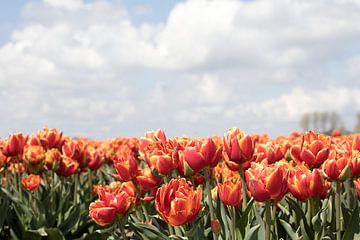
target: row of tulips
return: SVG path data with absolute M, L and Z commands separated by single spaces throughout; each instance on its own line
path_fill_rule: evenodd
M 46 128 L 33 135 L 14 134 L 0 142 L 0 160 L 2 179 L 0 208 L 7 214 L 0 217 L 1 237 L 16 239 L 267 239 L 360 239 L 358 196 L 360 187 L 360 135 L 342 135 L 335 131 L 332 137 L 310 131 L 305 133 L 292 132 L 288 137 L 281 136 L 272 139 L 265 135 L 247 135 L 238 128 L 231 128 L 223 137 L 195 138 L 181 137 L 167 138 L 163 130 L 148 132 L 141 138 L 123 138 L 101 141 L 65 137 L 55 129 Z

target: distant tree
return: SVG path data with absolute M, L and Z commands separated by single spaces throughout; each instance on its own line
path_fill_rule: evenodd
M 360 113 L 357 113 L 357 120 L 356 124 L 354 128 L 354 132 L 356 133 L 360 133 Z
M 331 112 L 329 119 L 330 121 L 330 130 L 332 130 L 338 128 L 340 123 L 341 123 L 341 121 L 339 115 L 335 112 Z
M 329 113 L 327 112 L 322 112 L 320 115 L 320 120 L 321 130 L 322 132 L 326 132 L 328 129 L 328 125 L 327 127 L 329 120 Z

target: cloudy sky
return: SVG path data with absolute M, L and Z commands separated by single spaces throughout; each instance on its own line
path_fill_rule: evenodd
M 98 138 L 121 136 L 141 136 L 147 130 L 162 128 L 170 135 L 186 135 L 200 136 L 224 133 L 229 127 L 237 126 L 249 133 L 285 134 L 294 129 L 299 129 L 298 119 L 304 112 L 319 111 L 335 111 L 341 114 L 345 125 L 351 130 L 356 120 L 356 114 L 360 109 L 360 0 L 311 0 L 305 1 L 283 0 L 242 1 L 222 0 L 192 0 L 188 1 L 166 0 L 14 0 L 0 1 L 0 137 L 5 137 L 9 132 L 20 131 L 31 133 L 44 126 L 57 127 L 69 135 L 79 135 Z

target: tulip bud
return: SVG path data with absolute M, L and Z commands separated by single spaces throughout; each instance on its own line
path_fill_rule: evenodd
M 215 220 L 211 220 L 211 228 L 214 233 L 218 235 L 221 231 L 221 225 L 218 219 L 213 219 Z

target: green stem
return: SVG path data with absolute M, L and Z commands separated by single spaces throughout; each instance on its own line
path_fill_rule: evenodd
M 265 240 L 270 240 L 271 235 L 271 203 L 270 201 L 266 201 L 265 204 L 265 220 Z
M 144 204 L 141 205 L 144 215 L 145 215 L 146 222 L 149 223 L 150 223 L 150 218 L 147 210 Z
M 311 226 L 312 222 L 312 217 L 314 213 L 313 214 L 312 200 L 310 197 L 307 201 L 307 218 L 309 226 Z
M 236 229 L 235 231 L 236 227 L 236 209 L 233 205 L 231 208 L 232 212 L 231 221 L 232 219 L 231 232 L 232 230 L 231 235 L 233 240 L 236 240 Z
M 347 194 L 347 204 L 349 208 L 350 209 L 354 209 L 354 207 L 355 199 L 353 190 L 354 188 L 353 189 L 352 179 L 350 178 L 351 179 L 347 179 L 345 183 L 345 187 Z
M 277 210 L 277 202 L 275 199 L 272 211 L 272 218 L 274 222 L 274 230 L 276 238 L 277 239 L 278 239 L 278 235 L 277 220 L 276 214 Z
M 211 222 L 215 220 L 213 204 L 212 200 L 211 187 L 210 170 L 211 169 L 205 169 L 205 184 L 206 182 L 205 189 L 205 193 L 207 196 L 207 203 L 209 207 L 210 214 L 210 218 Z M 219 239 L 218 238 L 217 234 L 213 231 L 213 239 L 215 240 Z
M 92 171 L 89 167 L 88 179 L 88 183 L 90 191 L 89 189 L 89 200 L 93 199 L 92 198 L 93 185 L 92 181 L 93 181 Z
M 78 187 L 78 175 L 76 174 L 74 174 L 74 192 L 73 201 L 76 206 L 77 202 L 77 198 L 78 200 L 77 195 L 78 191 L 77 193 Z
M 127 236 L 126 235 L 125 229 L 122 221 L 119 219 L 118 221 L 118 225 L 120 229 L 121 235 L 123 240 L 128 240 Z
M 242 206 L 243 212 L 246 208 L 247 204 L 247 190 L 245 178 L 244 174 L 244 170 L 242 166 L 242 165 L 241 163 L 239 168 L 240 176 L 242 184 L 242 196 L 243 194 Z
M 336 188 L 335 195 L 335 201 L 336 219 L 336 238 L 337 240 L 341 240 L 341 182 L 337 181 L 335 183 Z

